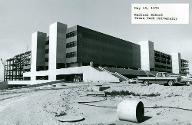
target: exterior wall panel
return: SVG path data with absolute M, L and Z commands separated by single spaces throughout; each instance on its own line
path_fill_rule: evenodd
M 36 32 L 32 34 L 32 45 L 31 60 L 31 72 L 35 72 L 40 69 L 40 68 L 44 66 L 45 60 L 45 50 L 44 52 L 45 46 L 45 41 L 47 36 L 46 33 L 38 32 Z M 34 76 L 30 79 L 34 80 L 35 78 Z
M 92 62 L 96 65 L 118 67 L 132 68 L 136 69 L 140 68 L 140 49 L 139 45 L 129 42 L 101 33 L 92 30 L 79 26 L 78 27 L 78 38 L 77 42 L 78 48 L 78 61 L 79 63 L 88 64 Z
M 180 73 L 181 65 L 180 63 L 181 57 L 180 53 L 172 53 L 172 65 L 173 69 L 172 67 L 172 72 L 178 74 Z
M 141 61 L 141 69 L 144 70 L 149 71 L 154 69 L 154 43 L 150 41 L 143 41 L 139 42 L 140 47 Z
M 38 67 L 44 67 L 45 63 L 45 57 L 44 59 L 45 55 L 45 40 L 47 36 L 47 34 L 46 33 L 42 33 L 38 32 L 37 37 L 38 37 L 37 40 L 37 55 L 36 66 L 38 71 Z
M 63 66 L 65 65 L 66 59 L 65 54 L 66 56 L 66 39 L 67 25 L 56 22 L 57 23 L 55 23 L 50 26 L 49 33 L 49 69 L 52 70 L 56 69 L 58 64 L 62 64 L 63 65 L 62 68 L 64 68 Z

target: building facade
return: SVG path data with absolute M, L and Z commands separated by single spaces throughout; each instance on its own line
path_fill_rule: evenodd
M 81 73 L 70 72 L 74 69 L 70 67 L 79 67 L 90 66 L 91 63 L 95 67 L 101 66 L 110 67 L 116 67 L 136 69 L 140 69 L 140 46 L 136 44 L 117 38 L 95 31 L 78 25 L 68 28 L 66 24 L 61 23 L 57 22 L 49 26 L 49 36 L 45 33 L 41 32 L 36 32 L 32 34 L 32 51 L 31 68 L 31 72 L 25 73 L 24 79 L 33 81 L 38 80 L 47 80 L 51 81 L 69 78 L 72 77 L 81 77 L 81 79 L 86 78 L 85 74 L 82 73 L 87 71 L 81 69 Z M 63 70 L 69 70 L 68 73 L 60 73 L 65 71 Z
M 94 66 L 114 67 L 137 69 L 141 68 L 140 67 L 140 49 L 139 45 L 117 38 L 98 32 L 79 26 L 77 26 L 77 49 L 78 50 L 74 51 L 77 55 L 77 61 L 78 65 L 83 66 L 89 65 L 90 62 L 93 62 Z
M 150 41 L 142 41 L 139 43 L 141 50 L 141 68 L 142 70 L 151 71 L 165 72 L 177 74 L 189 74 L 189 64 L 188 60 L 182 59 L 180 53 L 173 53 L 169 54 L 162 52 L 159 51 L 154 49 L 154 43 Z
M 151 71 L 156 71 L 165 72 L 172 73 L 172 58 L 170 54 L 168 54 L 155 50 L 154 51 L 155 54 L 154 55 L 155 60 L 154 61 L 155 66 L 154 70 Z
M 158 51 L 154 49 L 154 43 L 151 41 L 142 41 L 137 44 L 127 41 L 83 27 L 78 25 L 70 27 L 66 27 L 68 25 L 57 22 L 50 25 L 49 30 L 49 34 L 41 32 L 36 32 L 32 34 L 31 62 L 30 66 L 26 64 L 22 64 L 23 68 L 20 68 L 24 71 L 20 73 L 19 79 L 29 80 L 35 83 L 34 81 L 49 81 L 62 80 L 73 81 L 74 79 L 80 81 L 98 81 L 117 82 L 119 81 L 117 77 L 121 77 L 121 74 L 116 73 L 115 75 L 105 70 L 100 67 L 109 67 L 115 70 L 119 68 L 120 69 L 116 71 L 122 70 L 131 71 L 135 74 L 139 74 L 138 71 L 160 71 L 172 73 L 182 73 L 184 74 L 189 73 L 188 62 L 187 60 L 181 58 L 180 54 L 168 54 Z M 129 72 L 128 74 L 130 77 L 131 75 Z M 24 74 L 21 73 L 25 72 Z
M 174 62 L 172 64 L 173 68 L 173 72 L 177 73 L 178 74 L 185 74 L 183 75 L 189 74 L 189 61 L 185 59 L 183 59 L 181 58 L 181 54 L 179 53 L 173 53 L 172 56 Z
M 189 74 L 189 61 L 184 59 L 181 59 L 181 68 L 180 73 L 183 74 Z

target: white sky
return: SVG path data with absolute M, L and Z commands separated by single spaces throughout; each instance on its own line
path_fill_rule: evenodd
M 155 49 L 165 52 L 169 53 L 174 52 L 181 52 L 181 57 L 192 61 L 192 7 L 190 7 L 190 24 L 186 25 L 132 25 L 130 16 L 131 12 L 131 3 L 148 3 L 152 2 L 157 3 L 188 3 L 192 5 L 192 0 L 0 0 L 0 58 L 6 59 L 12 57 L 17 54 L 30 50 L 31 44 L 31 34 L 38 30 L 44 32 L 48 32 L 49 25 L 56 21 L 68 24 L 68 26 L 72 26 L 78 24 L 107 34 L 127 40 L 136 43 L 140 41 L 146 40 L 150 40 L 155 42 Z M 3 68 L 0 64 L 0 79 L 3 80 Z

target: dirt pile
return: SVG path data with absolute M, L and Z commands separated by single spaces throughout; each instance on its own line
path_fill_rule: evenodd
M 170 97 L 173 96 L 188 96 L 191 91 L 192 93 L 192 90 L 190 86 L 165 86 L 157 84 L 152 84 L 148 86 L 145 86 L 141 84 L 131 84 L 123 83 L 125 84 L 120 84 L 112 85 L 110 89 L 106 90 L 106 92 L 120 92 L 122 91 L 131 93 L 133 93 L 129 95 L 134 95 L 134 94 L 138 96 L 139 95 L 147 95 L 151 96 L 149 95 L 166 96 Z

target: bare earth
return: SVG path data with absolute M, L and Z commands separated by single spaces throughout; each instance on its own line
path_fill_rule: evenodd
M 140 100 L 144 103 L 145 109 L 145 121 L 138 124 L 145 125 L 192 125 L 192 86 L 166 86 L 154 84 L 148 86 L 144 86 L 140 84 L 116 83 L 103 83 L 104 86 L 109 86 L 111 87 L 105 91 L 109 94 L 107 97 L 91 96 L 86 96 L 87 93 L 92 91 L 92 85 L 97 83 L 59 83 L 54 86 L 52 85 L 48 85 L 39 87 L 27 88 L 8 90 L 0 90 L 0 125 L 68 125 L 72 125 L 91 124 L 95 125 L 99 124 L 110 125 L 134 125 L 139 123 L 135 123 L 124 121 L 118 120 L 116 112 L 116 107 L 118 103 L 125 99 L 136 99 Z M 74 120 L 80 118 L 84 118 L 84 120 L 77 122 L 63 122 L 59 121 L 60 119 L 69 120 Z M 77 103 L 80 102 L 85 102 L 85 101 L 89 102 L 94 101 L 91 103 Z

